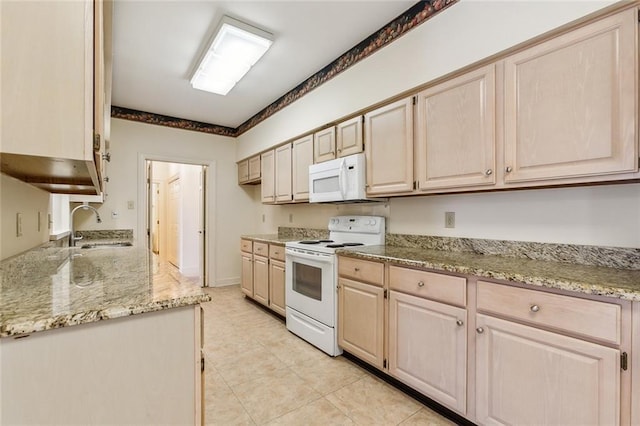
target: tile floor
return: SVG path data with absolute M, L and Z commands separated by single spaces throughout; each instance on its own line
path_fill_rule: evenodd
M 454 424 L 342 357 L 332 358 L 286 330 L 284 323 L 245 299 L 237 285 L 228 287 L 207 289 L 213 300 L 203 305 L 205 320 L 204 346 L 205 360 L 205 420 L 208 425 L 448 425 Z

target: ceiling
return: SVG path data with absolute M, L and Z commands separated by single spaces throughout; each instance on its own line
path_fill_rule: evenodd
M 112 104 L 121 107 L 235 128 L 244 122 L 412 6 L 416 1 L 393 0 L 387 1 L 351 1 L 343 0 L 321 1 L 292 0 L 286 1 L 212 1 L 114 0 L 113 26 L 113 75 Z M 189 82 L 191 71 L 220 19 L 225 14 L 273 33 L 275 41 L 270 50 L 226 96 L 222 96 L 192 89 Z

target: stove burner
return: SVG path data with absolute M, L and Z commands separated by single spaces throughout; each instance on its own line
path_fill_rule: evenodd
M 323 243 L 333 243 L 333 240 L 327 239 L 323 239 L 319 240 L 304 240 L 299 242 L 300 244 L 304 244 L 313 245 Z
M 347 243 L 343 243 L 343 246 L 347 247 L 348 246 L 360 246 L 365 244 L 361 243 L 357 243 L 349 242 L 345 242 Z
M 325 246 L 328 248 L 337 248 L 344 247 L 345 245 L 340 243 L 337 243 L 333 244 L 329 244 Z

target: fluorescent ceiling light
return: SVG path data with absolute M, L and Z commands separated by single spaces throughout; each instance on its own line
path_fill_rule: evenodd
M 221 21 L 211 43 L 205 52 L 191 79 L 191 84 L 193 88 L 222 95 L 226 95 L 235 85 L 263 55 L 272 44 L 272 35 L 264 31 L 234 19 L 224 16 Z

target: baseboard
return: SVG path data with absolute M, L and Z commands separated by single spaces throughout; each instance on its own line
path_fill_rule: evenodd
M 240 277 L 233 277 L 229 278 L 225 278 L 216 280 L 213 284 L 213 287 L 221 287 L 233 285 L 239 285 L 241 281 Z

